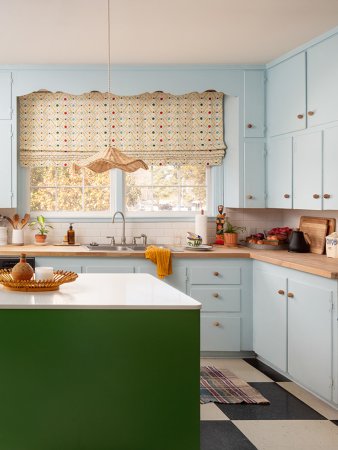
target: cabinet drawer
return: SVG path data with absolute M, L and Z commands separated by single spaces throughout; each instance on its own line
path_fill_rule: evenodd
M 199 285 L 202 284 L 211 284 L 215 285 L 222 284 L 233 284 L 237 285 L 241 283 L 241 267 L 231 267 L 219 268 L 216 266 L 212 268 L 208 267 L 192 268 L 190 270 L 190 283 Z
M 207 286 L 209 287 L 192 287 L 190 290 L 190 296 L 202 303 L 202 311 L 236 312 L 240 312 L 241 306 L 241 290 L 239 287 L 233 288 L 222 287 L 218 286 L 213 287 Z
M 222 317 L 218 314 L 207 314 L 201 317 L 201 351 L 240 351 L 240 318 L 236 318 Z

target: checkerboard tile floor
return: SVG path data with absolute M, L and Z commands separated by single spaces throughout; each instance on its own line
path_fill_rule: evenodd
M 227 369 L 256 388 L 270 401 L 270 405 L 229 405 L 212 403 L 201 405 L 201 450 L 338 450 L 338 411 L 328 405 L 264 364 L 254 359 L 218 359 L 202 358 L 201 365 L 213 365 L 219 369 Z

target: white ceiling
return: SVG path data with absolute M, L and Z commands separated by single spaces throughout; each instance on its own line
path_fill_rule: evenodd
M 325 32 L 338 25 L 338 0 L 111 0 L 111 62 L 118 64 L 256 64 L 265 63 Z M 107 63 L 107 0 L 0 0 L 0 64 L 56 64 Z

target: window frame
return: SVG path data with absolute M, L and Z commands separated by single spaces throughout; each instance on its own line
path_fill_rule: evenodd
M 146 221 L 157 222 L 167 221 L 171 222 L 184 221 L 193 221 L 196 214 L 195 211 L 157 211 L 128 212 L 125 210 L 124 197 L 125 192 L 124 183 L 124 173 L 117 169 L 110 171 L 111 180 L 110 203 L 110 211 L 106 213 L 98 212 L 66 212 L 44 211 L 30 211 L 30 169 L 20 167 L 19 186 L 19 211 L 22 214 L 28 211 L 34 216 L 41 214 L 49 220 L 53 219 L 57 222 L 69 222 L 71 218 L 79 222 L 110 222 L 113 214 L 117 210 L 124 212 L 129 222 L 142 222 Z M 213 217 L 217 215 L 217 206 L 224 203 L 224 163 L 220 166 L 214 166 L 207 169 L 207 208 L 206 213 L 209 217 Z

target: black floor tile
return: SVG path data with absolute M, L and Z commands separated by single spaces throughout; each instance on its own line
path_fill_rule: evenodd
M 229 421 L 201 421 L 201 450 L 258 450 L 234 424 Z
M 244 358 L 244 361 L 251 365 L 273 380 L 273 381 L 278 382 L 290 381 L 289 379 L 268 366 L 257 359 L 253 358 Z
M 234 404 L 222 404 L 214 403 L 232 420 L 315 420 L 326 419 L 318 413 L 301 401 L 275 383 L 271 382 L 254 382 L 249 384 L 254 387 L 265 397 L 270 401 L 270 405 Z
M 330 422 L 332 422 L 336 425 L 338 426 L 338 420 L 333 420 Z

